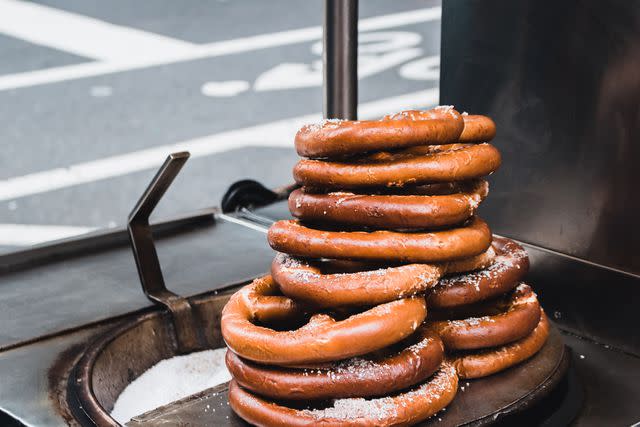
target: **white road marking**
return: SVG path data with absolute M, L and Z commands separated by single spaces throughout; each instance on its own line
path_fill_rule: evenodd
M 112 95 L 113 93 L 113 88 L 109 86 L 94 86 L 90 88 L 90 95 L 93 97 L 108 97 Z
M 402 77 L 409 80 L 426 80 L 439 81 L 440 75 L 440 55 L 435 55 L 422 58 L 408 63 L 404 65 L 398 70 L 398 74 Z
M 10 36 L 84 57 L 105 61 L 125 61 L 164 58 L 173 54 L 187 52 L 196 46 L 195 44 L 127 27 L 112 24 L 93 18 L 29 2 L 17 0 L 0 0 L 0 32 Z
M 319 62 L 311 64 L 295 63 L 282 63 L 263 73 L 256 80 L 254 86 L 254 90 L 258 92 L 267 91 L 322 86 L 322 64 Z M 412 59 L 416 58 L 422 54 L 422 49 L 416 48 L 411 49 L 403 49 L 393 52 L 374 56 L 368 55 L 359 57 L 358 78 L 361 79 L 372 76 L 394 67 Z
M 421 55 L 423 50 L 415 46 L 421 42 L 421 37 L 418 33 L 408 32 L 372 32 L 363 34 L 359 39 L 358 75 L 360 79 L 372 76 L 394 67 Z M 301 63 L 282 63 L 264 72 L 255 79 L 254 88 L 256 92 L 318 86 L 322 85 L 322 61 L 318 59 L 309 64 Z M 317 55 L 322 55 L 322 41 L 311 45 L 311 52 Z
M 201 93 L 206 96 L 213 97 L 232 97 L 248 90 L 250 86 L 249 82 L 242 80 L 231 80 L 227 81 L 210 81 L 201 86 Z
M 162 57 L 133 58 L 125 60 L 86 63 L 52 68 L 22 73 L 0 76 L 0 90 L 6 90 L 65 81 L 132 70 L 193 60 L 234 54 L 287 45 L 318 40 L 322 37 L 322 29 L 319 25 L 295 30 L 272 33 L 198 45 L 192 48 L 181 50 L 173 50 Z M 433 7 L 363 19 L 359 20 L 359 31 L 373 31 L 438 20 L 441 16 L 441 7 Z M 4 14 L 3 10 L 0 20 L 3 20 Z
M 62 168 L 33 173 L 0 181 L 0 201 L 4 201 L 119 176 L 158 167 L 170 152 L 190 151 L 192 157 L 201 157 L 249 146 L 283 147 L 292 148 L 294 135 L 303 124 L 318 121 L 322 114 L 316 113 L 219 133 L 174 144 L 159 146 L 125 154 L 77 164 Z M 366 103 L 359 105 L 359 114 L 361 118 L 376 118 L 393 111 L 430 106 L 437 104 L 439 96 L 439 88 L 425 90 Z
M 51 225 L 13 224 L 12 224 L 0 223 L 0 245 L 5 246 L 25 246 L 81 235 L 96 230 L 96 228 L 92 227 L 65 226 Z

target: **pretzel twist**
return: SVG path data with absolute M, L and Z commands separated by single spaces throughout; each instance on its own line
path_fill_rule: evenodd
M 463 227 L 439 231 L 410 233 L 391 231 L 334 231 L 314 229 L 292 220 L 278 221 L 271 226 L 268 232 L 268 241 L 272 248 L 277 251 L 306 258 L 323 258 L 414 263 L 424 263 L 450 261 L 476 256 L 486 251 L 490 247 L 492 236 L 488 225 L 478 217 L 474 217 Z
M 308 261 L 295 258 L 285 254 L 278 254 L 272 262 L 271 271 L 272 276 L 282 292 L 289 297 L 315 307 L 335 307 L 375 305 L 422 293 L 439 283 L 439 279 L 446 273 L 477 270 L 491 265 L 495 256 L 495 250 L 491 246 L 486 252 L 467 259 L 437 264 L 410 264 L 394 266 L 356 262 L 322 261 Z
M 440 281 L 438 285 L 432 288 L 427 295 L 428 306 L 437 309 L 456 307 L 471 304 L 501 295 L 514 289 L 527 273 L 529 268 L 529 261 L 526 251 L 517 243 L 509 239 L 494 236 L 492 244 L 496 252 L 495 261 L 484 270 L 454 276 L 446 277 Z
M 464 129 L 464 121 L 460 114 L 451 107 L 438 107 L 427 111 L 419 111 L 413 110 L 385 116 L 380 120 L 359 121 L 333 120 L 326 120 L 318 124 L 303 126 L 295 136 L 295 147 L 300 156 L 313 158 L 338 157 L 372 151 L 395 149 L 427 144 L 446 144 L 457 141 Z
M 392 153 L 379 153 L 353 160 L 340 162 L 303 159 L 296 164 L 293 172 L 295 181 L 300 185 L 333 189 L 355 189 L 380 186 L 385 187 L 401 187 L 441 182 L 464 181 L 483 177 L 493 173 L 500 166 L 501 158 L 497 149 L 488 143 L 476 144 L 458 144 L 435 146 L 423 146 Z
M 277 286 L 270 276 L 265 276 L 244 287 L 233 295 L 223 309 L 221 321 L 222 334 L 228 347 L 243 358 L 261 363 L 268 363 L 286 366 L 335 361 L 361 355 L 387 347 L 411 335 L 423 321 L 426 315 L 424 298 L 408 298 L 380 305 L 338 321 L 325 314 L 317 314 L 311 317 L 307 323 L 297 329 L 281 331 L 258 325 L 256 313 L 263 312 L 252 296 L 270 296 L 281 299 L 282 303 L 275 303 L 284 311 L 278 314 L 284 315 L 289 304 L 289 298 L 273 296 L 278 293 Z M 291 310 L 292 314 L 297 315 L 298 311 Z
M 295 409 L 265 400 L 245 390 L 232 380 L 229 386 L 229 403 L 235 412 L 251 424 L 259 426 L 311 426 L 316 425 L 342 427 L 349 426 L 413 425 L 430 417 L 448 405 L 454 399 L 458 385 L 458 379 L 455 368 L 444 363 L 439 371 L 429 380 L 404 392 L 392 396 L 369 399 L 357 398 L 335 399 L 330 407 L 315 409 Z
M 478 317 L 470 317 L 458 320 L 443 320 L 431 322 L 431 326 L 441 337 L 447 350 L 466 350 L 500 346 L 521 339 L 530 334 L 540 321 L 540 306 L 535 294 L 529 286 L 523 283 L 518 286 L 505 300 L 496 304 L 497 314 L 491 314 Z
M 467 115 L 463 113 L 462 117 L 464 122 L 464 128 L 458 140 L 460 143 L 473 143 L 490 141 L 495 137 L 496 131 L 495 123 L 489 117 L 480 115 Z
M 435 332 L 423 327 L 405 342 L 400 343 L 402 348 L 386 350 L 383 355 L 368 355 L 322 366 L 297 369 L 264 366 L 244 360 L 232 352 L 227 352 L 226 363 L 234 379 L 243 387 L 257 394 L 275 399 L 290 400 L 320 400 L 336 398 L 361 397 L 387 395 L 425 381 L 429 377 L 439 368 L 444 356 L 444 348 L 441 340 Z
M 528 359 L 537 353 L 543 346 L 548 338 L 550 325 L 545 313 L 541 311 L 539 323 L 529 335 L 519 341 L 496 348 L 492 348 L 473 353 L 458 355 L 451 358 L 452 362 L 456 368 L 460 377 L 467 379 L 485 377 L 507 369 Z
M 435 228 L 460 224 L 474 215 L 479 205 L 488 194 L 488 183 L 484 180 L 475 180 L 466 182 L 449 184 L 446 193 L 432 185 L 405 189 L 395 194 L 363 194 L 343 191 L 339 192 L 321 193 L 313 192 L 303 188 L 293 191 L 289 198 L 289 209 L 293 215 L 301 220 L 318 223 L 341 224 L 353 226 L 365 226 L 389 229 L 416 229 Z

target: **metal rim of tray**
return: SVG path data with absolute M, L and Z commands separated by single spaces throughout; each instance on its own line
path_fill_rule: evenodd
M 68 379 L 67 398 L 71 412 L 81 424 L 88 424 L 103 427 L 114 427 L 120 425 L 101 404 L 93 390 L 93 380 L 94 368 L 97 360 L 113 341 L 135 328 L 149 321 L 158 320 L 168 328 L 173 329 L 170 313 L 164 310 L 154 310 L 153 312 L 137 315 L 134 319 L 125 321 L 94 341 L 87 347 L 82 356 L 72 370 Z M 551 393 L 566 375 L 570 364 L 570 352 L 565 345 L 561 343 L 561 349 L 557 350 L 558 354 L 544 380 L 531 389 L 517 400 L 501 407 L 497 407 L 480 417 L 462 424 L 469 426 L 478 426 L 491 424 L 503 418 L 531 408 L 541 401 L 544 397 Z M 552 324 L 552 334 L 560 335 L 559 331 Z M 169 346 L 177 352 L 177 345 L 174 341 Z M 474 384 L 481 385 L 481 380 L 475 380 Z M 226 298 L 226 291 L 220 298 Z M 212 299 L 210 294 L 206 299 Z

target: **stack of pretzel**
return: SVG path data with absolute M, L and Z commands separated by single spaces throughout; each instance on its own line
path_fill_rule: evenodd
M 500 166 L 499 151 L 488 143 L 495 135 L 495 124 L 487 117 L 462 114 L 447 105 L 427 111 L 406 111 L 374 121 L 329 120 L 301 128 L 296 137 L 296 150 L 303 158 L 294 168 L 294 178 L 301 187 L 289 196 L 289 209 L 296 219 L 276 222 L 269 230 L 268 241 L 277 252 L 269 275 L 256 280 L 233 295 L 222 313 L 222 332 L 229 349 L 226 361 L 233 378 L 229 387 L 229 402 L 235 412 L 249 423 L 262 426 L 289 425 L 411 425 L 431 417 L 450 403 L 458 390 L 458 380 L 483 377 L 504 370 L 534 355 L 546 341 L 549 325 L 532 289 L 522 281 L 529 265 L 525 249 L 509 239 L 493 237 L 487 224 L 474 213 L 489 191 L 485 178 Z

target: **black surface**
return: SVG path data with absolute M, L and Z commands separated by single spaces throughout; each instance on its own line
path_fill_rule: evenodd
M 573 365 L 576 361 L 571 361 L 567 374 L 557 385 L 552 392 L 542 398 L 533 406 L 521 412 L 503 417 L 495 421 L 494 427 L 504 427 L 516 425 L 523 427 L 535 426 L 539 427 L 564 426 L 571 424 L 575 419 L 581 408 L 584 403 L 584 395 L 581 382 L 576 373 Z
M 25 425 L 21 423 L 8 415 L 2 411 L 0 411 L 0 424 L 4 427 L 21 427 Z
M 503 155 L 503 166 L 492 178 L 490 196 L 480 210 L 496 232 L 598 263 L 640 274 L 640 228 L 636 226 L 640 202 L 637 191 L 640 130 L 640 3 L 633 1 L 572 0 L 557 2 L 490 0 L 451 0 L 443 3 L 442 32 L 441 103 L 455 105 L 462 110 L 491 116 L 496 121 L 498 132 L 494 142 Z
M 577 426 L 629 426 L 640 421 L 640 408 L 637 403 L 640 395 L 640 357 L 616 350 L 605 344 L 600 344 L 569 334 L 564 334 L 564 341 L 572 348 L 574 355 L 574 366 L 579 380 L 582 385 L 584 394 L 584 402 L 578 415 L 573 424 Z
M 223 196 L 220 203 L 222 212 L 227 213 L 236 211 L 242 208 L 249 208 L 256 206 L 267 205 L 277 200 L 278 196 L 275 192 L 267 188 L 257 181 L 248 179 L 238 181 L 232 184 Z
M 526 280 L 530 283 L 538 294 L 547 313 L 566 329 L 597 342 L 602 342 L 640 356 L 640 320 L 636 301 L 640 301 L 640 278 L 605 269 L 558 254 L 548 252 L 526 244 L 531 262 L 531 270 Z

